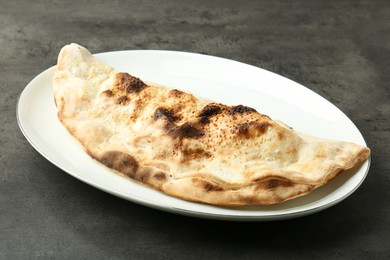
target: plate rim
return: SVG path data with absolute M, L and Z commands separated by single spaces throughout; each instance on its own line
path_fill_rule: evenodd
M 63 171 L 75 178 L 93 187 L 125 200 L 155 209 L 171 213 L 188 216 L 202 218 L 219 220 L 238 221 L 270 221 L 288 219 L 299 217 L 315 213 L 324 210 L 337 204 L 346 199 L 360 187 L 368 175 L 371 163 L 371 154 L 367 160 L 367 165 L 364 173 L 358 183 L 350 190 L 342 196 L 336 199 L 315 207 L 293 212 L 279 212 L 278 214 L 270 215 L 252 214 L 254 215 L 238 215 L 214 213 L 205 212 L 193 210 L 189 210 L 172 206 L 167 206 L 151 202 L 147 200 L 141 200 L 135 197 L 130 197 L 111 189 L 95 183 L 69 170 L 44 152 L 32 139 L 29 135 L 21 122 L 20 109 L 21 99 L 28 89 L 33 87 L 32 82 L 37 78 L 54 69 L 55 65 L 42 71 L 33 77 L 23 89 L 17 98 L 16 107 L 16 115 L 17 123 L 22 133 L 32 147 L 47 160 Z M 271 71 L 252 65 L 226 58 L 199 53 L 188 52 L 169 50 L 119 50 L 113 51 L 96 53 L 92 56 L 101 56 L 124 52 L 159 52 L 201 56 L 218 59 L 222 61 L 233 62 L 239 65 L 249 66 L 272 74 L 274 76 L 281 77 L 296 84 L 300 87 L 302 87 L 311 94 L 315 94 L 334 107 L 348 119 L 350 123 L 354 125 L 356 129 L 359 133 L 365 145 L 367 144 L 362 134 L 351 119 L 340 109 L 334 104 L 319 94 L 307 87 L 286 77 Z M 143 185 L 139 183 L 137 185 Z

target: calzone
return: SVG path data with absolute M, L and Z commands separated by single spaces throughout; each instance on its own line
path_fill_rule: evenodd
M 260 204 L 264 205 L 278 203 L 306 194 L 325 184 L 341 172 L 365 161 L 369 156 L 370 148 L 347 142 L 326 140 L 305 135 L 297 132 L 284 124 L 241 104 L 230 106 L 197 98 L 191 94 L 178 89 L 172 89 L 152 83 L 148 83 L 125 72 L 119 72 L 95 58 L 87 49 L 76 44 L 71 44 L 61 48 L 53 79 L 53 91 L 59 119 L 69 132 L 75 137 L 90 156 L 114 172 L 167 194 L 181 199 L 222 206 L 232 206 Z

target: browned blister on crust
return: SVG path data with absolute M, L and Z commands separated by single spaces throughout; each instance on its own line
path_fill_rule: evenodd
M 289 127 L 244 105 L 229 106 L 196 98 L 192 94 L 146 82 L 137 77 L 124 72 L 118 72 L 96 59 L 85 48 L 72 43 L 61 50 L 53 82 L 54 97 L 59 119 L 73 136 L 79 141 L 90 156 L 115 172 L 168 194 L 182 199 L 217 205 L 232 206 L 259 204 L 265 205 L 277 203 L 303 195 L 323 185 L 340 173 L 366 160 L 371 151 L 366 147 L 346 142 L 325 140 L 304 135 L 296 132 Z

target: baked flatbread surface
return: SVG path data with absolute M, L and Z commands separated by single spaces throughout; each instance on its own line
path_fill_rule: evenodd
M 91 55 L 89 51 L 76 44 L 69 44 L 60 51 L 53 81 L 54 98 L 58 111 L 58 118 L 73 136 L 78 140 L 89 155 L 115 172 L 147 185 L 168 194 L 182 199 L 218 205 L 231 206 L 258 204 L 266 205 L 280 202 L 306 194 L 318 187 L 322 186 L 341 172 L 366 160 L 371 152 L 368 148 L 353 143 L 325 140 L 297 133 L 287 126 L 243 105 L 228 106 L 199 99 L 188 93 L 144 81 L 127 73 L 117 72 Z

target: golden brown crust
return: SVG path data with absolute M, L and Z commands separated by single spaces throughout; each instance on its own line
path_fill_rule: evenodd
M 98 61 L 83 47 L 73 44 L 63 48 L 60 54 L 53 82 L 54 96 L 59 119 L 73 136 L 77 138 L 89 155 L 115 172 L 173 196 L 188 200 L 218 205 L 235 206 L 239 205 L 260 204 L 266 205 L 280 202 L 305 194 L 326 183 L 342 171 L 362 162 L 368 158 L 370 151 L 367 147 L 349 143 L 317 139 L 300 134 L 249 107 L 241 105 L 231 106 L 201 100 L 183 91 L 146 83 L 140 79 L 127 73 L 117 73 L 110 67 Z

